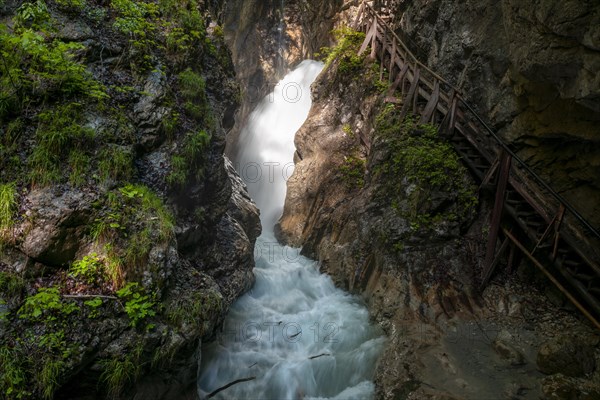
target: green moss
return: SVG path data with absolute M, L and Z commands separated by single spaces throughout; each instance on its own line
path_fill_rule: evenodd
M 363 187 L 364 183 L 364 178 L 366 166 L 366 161 L 359 157 L 353 155 L 345 157 L 344 161 L 340 169 L 343 179 L 345 183 L 349 189 L 359 189 Z
M 376 118 L 376 133 L 390 150 L 390 156 L 385 162 L 375 167 L 377 173 L 385 175 L 389 185 L 389 190 L 392 196 L 391 203 L 400 213 L 399 201 L 407 200 L 410 204 L 409 214 L 404 216 L 410 219 L 414 231 L 423 228 L 428 229 L 445 221 L 461 221 L 471 213 L 478 203 L 476 188 L 465 183 L 464 177 L 467 173 L 458 156 L 449 144 L 440 138 L 435 127 L 430 125 L 420 125 L 411 118 L 400 120 L 398 110 L 392 105 L 387 105 Z M 456 202 L 455 211 L 438 212 L 434 210 L 423 212 L 423 205 L 428 204 L 432 191 L 442 191 L 454 196 Z M 405 180 L 410 184 L 414 184 L 414 188 L 407 197 Z
M 165 314 L 169 322 L 175 325 L 180 326 L 185 324 L 194 326 L 200 335 L 205 320 L 210 318 L 211 313 L 221 309 L 222 305 L 222 299 L 220 295 L 213 291 L 201 292 L 195 292 L 187 293 L 170 302 L 166 309 Z
M 337 43 L 334 47 L 321 49 L 321 54 L 325 59 L 326 66 L 331 65 L 335 60 L 339 60 L 338 72 L 345 75 L 356 72 L 362 67 L 365 59 L 364 55 L 358 55 L 359 46 L 362 44 L 365 38 L 365 34 L 354 30 L 346 26 L 342 26 L 332 32 Z

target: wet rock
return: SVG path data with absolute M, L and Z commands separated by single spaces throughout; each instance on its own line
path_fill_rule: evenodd
M 590 382 L 581 380 L 566 376 L 562 374 L 557 374 L 544 379 L 542 383 L 542 390 L 546 400 L 595 400 L 600 398 L 600 387 L 597 385 L 590 384 Z
M 30 205 L 26 214 L 28 218 L 24 229 L 25 233 L 20 246 L 21 251 L 33 260 L 52 267 L 59 267 L 72 261 L 80 246 L 83 237 L 88 229 L 92 210 L 92 204 L 96 198 L 94 194 L 76 189 L 58 190 L 54 188 L 34 189 L 27 197 L 25 201 Z
M 83 20 L 79 19 L 67 18 L 59 17 L 57 25 L 58 25 L 58 32 L 56 33 L 56 37 L 64 41 L 77 41 L 81 42 L 94 37 L 94 33 L 90 27 Z
M 499 356 L 507 361 L 511 365 L 515 366 L 522 365 L 526 363 L 526 361 L 522 353 L 512 345 L 503 336 L 496 339 L 492 344 L 494 349 Z
M 207 266 L 208 272 L 217 282 L 226 304 L 230 304 L 243 293 L 250 289 L 254 281 L 252 270 L 254 266 L 254 247 L 255 241 L 261 230 L 258 210 L 250 198 L 245 186 L 227 158 L 224 160 L 229 178 L 232 184 L 232 194 L 229 201 L 227 211 L 217 226 L 214 235 L 215 240 L 211 248 L 208 252 L 210 259 Z
M 501 135 L 518 149 L 525 160 L 582 213 L 598 225 L 600 210 L 597 200 L 600 184 L 597 170 L 599 130 L 596 122 L 600 116 L 600 75 L 592 72 L 600 69 L 599 33 L 600 13 L 596 3 L 584 0 L 561 1 L 547 0 L 468 1 L 459 3 L 448 0 L 392 0 L 387 2 L 390 12 L 390 23 L 401 30 L 409 45 L 420 59 L 450 81 L 459 85 L 470 101 Z M 592 177 L 586 171 L 596 171 Z
M 162 119 L 168 115 L 170 109 L 163 106 L 159 106 L 160 100 L 164 97 L 166 88 L 165 76 L 159 66 L 153 71 L 147 77 L 142 96 L 133 109 L 135 120 L 138 127 L 140 138 L 140 145 L 147 150 L 153 149 L 160 144 L 161 138 L 158 134 L 161 124 Z
M 570 377 L 580 377 L 588 374 L 594 371 L 595 367 L 594 348 L 577 337 L 570 335 L 562 335 L 545 343 L 540 348 L 537 357 L 537 364 L 540 371 L 548 375 L 560 373 Z

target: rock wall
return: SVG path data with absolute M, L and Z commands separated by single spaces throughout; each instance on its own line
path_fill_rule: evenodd
M 224 157 L 225 131 L 232 127 L 238 88 L 218 17 L 224 4 L 191 0 L 179 2 L 88 2 L 50 1 L 0 3 L 0 45 L 3 56 L 0 116 L 0 187 L 3 212 L 0 227 L 0 389 L 3 398 L 101 399 L 106 398 L 167 399 L 194 398 L 201 342 L 213 336 L 233 301 L 252 286 L 253 245 L 261 229 L 257 210 L 230 161 Z
M 588 366 L 598 361 L 598 334 L 573 310 L 558 309 L 544 294 L 545 287 L 525 278 L 525 267 L 516 276 L 504 273 L 483 293 L 478 292 L 478 279 L 484 254 L 491 199 L 480 197 L 478 203 L 457 194 L 474 193 L 470 177 L 459 167 L 454 166 L 452 152 L 443 151 L 443 141 L 434 141 L 428 128 L 394 119 L 394 105 L 383 103 L 385 84 L 378 80 L 379 66 L 367 60 L 355 60 L 356 48 L 334 50 L 338 56 L 313 85 L 313 107 L 307 121 L 296 135 L 295 171 L 289 181 L 284 213 L 277 228 L 278 237 L 285 242 L 302 248 L 302 253 L 318 260 L 322 271 L 330 275 L 337 284 L 364 299 L 375 321 L 383 327 L 389 340 L 375 371 L 376 398 L 396 399 L 565 398 L 599 395 L 598 370 Z M 573 348 L 585 347 L 596 361 L 581 358 L 576 364 L 576 378 L 567 374 L 572 358 L 564 356 L 566 336 L 580 338 Z M 562 360 L 560 369 L 549 367 L 548 358 Z
M 598 161 L 600 157 L 600 76 L 600 10 L 595 2 L 580 0 L 569 1 L 535 0 L 525 2 L 508 0 L 498 1 L 467 1 L 458 3 L 450 1 L 391 0 L 386 2 L 393 24 L 424 62 L 461 87 L 467 99 L 518 152 L 525 161 L 596 226 L 600 226 L 598 198 L 600 186 Z
M 255 0 L 250 1 L 234 0 L 228 2 L 224 12 L 225 18 L 224 27 L 226 40 L 231 51 L 237 79 L 241 87 L 241 104 L 236 115 L 236 126 L 228 133 L 226 154 L 232 159 L 236 160 L 236 151 L 235 144 L 240 131 L 252 110 L 289 70 L 305 59 L 315 58 L 321 47 L 329 45 L 331 41 L 331 31 L 338 17 L 337 11 L 343 1 L 299 0 L 280 1 L 276 0 L 265 1 Z

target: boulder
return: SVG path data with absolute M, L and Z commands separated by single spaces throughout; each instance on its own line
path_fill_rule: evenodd
M 570 377 L 580 377 L 592 373 L 595 368 L 594 348 L 577 337 L 573 335 L 562 335 L 543 344 L 538 351 L 537 360 L 538 369 L 545 374 L 550 375 L 560 373 Z
M 26 213 L 27 221 L 23 230 L 25 232 L 19 249 L 31 259 L 48 266 L 57 267 L 70 263 L 74 258 L 81 244 L 81 240 L 89 227 L 92 214 L 92 203 L 97 199 L 94 194 L 71 188 L 61 190 L 55 187 L 51 188 L 35 189 L 25 198 L 25 204 L 29 205 Z

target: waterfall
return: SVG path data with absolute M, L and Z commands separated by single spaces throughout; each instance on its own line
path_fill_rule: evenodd
M 311 106 L 310 86 L 322 69 L 324 64 L 306 60 L 284 78 L 270 95 L 266 96 L 253 112 L 239 139 L 237 166 L 260 210 L 263 233 L 257 241 L 255 250 L 256 268 L 256 282 L 252 290 L 237 301 L 232 307 L 221 332 L 215 341 L 203 347 L 198 389 L 202 398 L 234 382 L 238 382 L 219 392 L 213 398 L 230 399 L 363 399 L 372 397 L 374 389 L 372 381 L 374 366 L 385 341 L 380 331 L 370 324 L 367 310 L 359 299 L 336 288 L 329 277 L 319 273 L 317 263 L 300 255 L 299 250 L 278 244 L 273 235 L 273 227 L 282 212 L 286 189 L 286 180 L 293 171 L 294 135 L 306 119 Z

